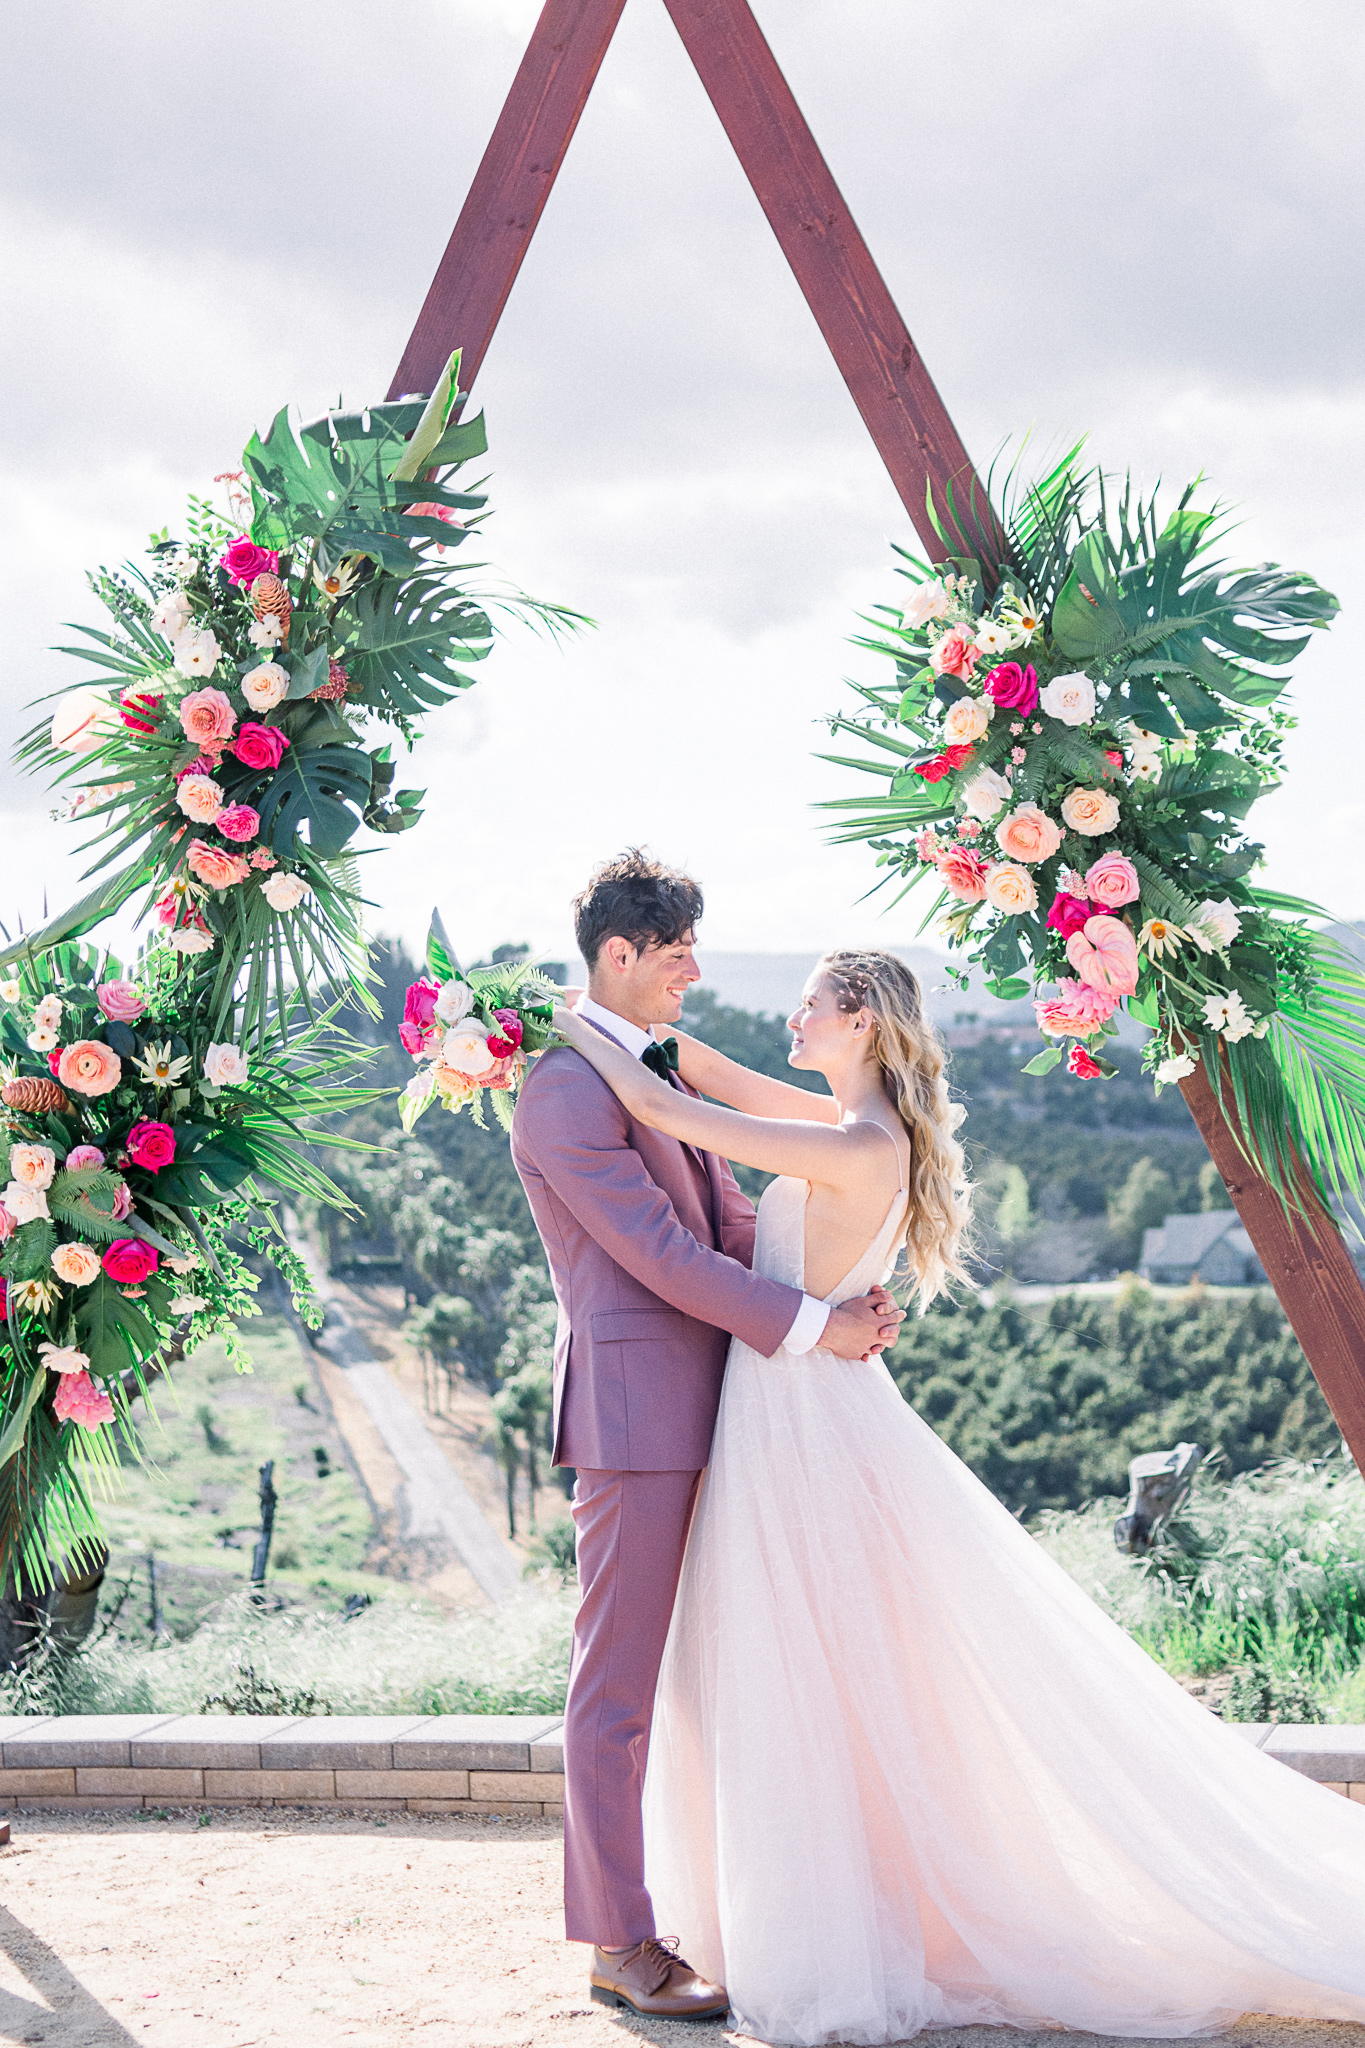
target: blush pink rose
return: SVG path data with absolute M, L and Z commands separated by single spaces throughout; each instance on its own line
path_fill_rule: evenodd
M 118 1086 L 121 1076 L 121 1062 L 110 1046 L 98 1041 L 79 1041 L 64 1049 L 61 1054 L 57 1077 L 64 1088 L 88 1097 L 96 1097 L 109 1092 Z
M 133 1200 L 126 1181 L 119 1179 L 116 1186 L 113 1206 L 110 1212 L 113 1221 L 124 1220 L 133 1212 Z
M 243 535 L 231 544 L 219 559 L 219 565 L 233 583 L 247 588 L 261 574 L 278 574 L 279 556 L 277 551 L 265 549 Z
M 1140 894 L 1139 878 L 1132 862 L 1119 852 L 1109 852 L 1102 856 L 1086 871 L 1085 884 L 1089 898 L 1100 910 L 1114 910 L 1137 901 Z
M 1090 986 L 1064 977 L 1058 984 L 1057 997 L 1035 1001 L 1034 1006 L 1040 1030 L 1050 1037 L 1089 1037 L 1105 1023 L 1118 1006 L 1120 997 L 1109 990 Z
M 236 714 L 227 696 L 216 688 L 206 688 L 186 695 L 178 707 L 179 720 L 188 739 L 200 747 L 211 750 L 226 743 L 236 728 Z
M 962 901 L 975 902 L 984 900 L 989 871 L 988 864 L 982 857 L 963 846 L 948 846 L 937 863 L 939 872 L 947 889 Z
M 219 892 L 245 880 L 250 871 L 247 862 L 240 857 L 196 838 L 190 842 L 186 855 L 187 866 L 197 879 Z
M 13 1213 L 0 1201 L 0 1243 L 7 1242 L 18 1226 Z
M 64 1163 L 64 1170 L 72 1172 L 88 1168 L 101 1168 L 105 1163 L 105 1154 L 100 1148 L 87 1144 L 75 1146 L 68 1154 Z
M 964 679 L 971 678 L 979 658 L 980 650 L 975 646 L 973 632 L 963 625 L 951 629 L 930 651 L 930 665 L 936 673 L 955 675 Z
M 989 729 L 992 709 L 981 700 L 971 697 L 961 697 L 948 708 L 943 721 L 943 731 L 946 742 L 957 744 L 970 744 L 983 737 Z
M 1129 927 L 1113 917 L 1098 915 L 1088 919 L 1082 929 L 1071 934 L 1066 943 L 1067 958 L 1082 982 L 1093 988 L 1108 991 L 1120 996 L 1130 995 L 1137 989 L 1139 964 L 1135 938 Z
M 107 1020 L 129 1023 L 135 1021 L 145 1013 L 146 1005 L 133 983 L 122 978 L 97 985 L 96 994 L 99 1007 Z
M 1023 669 L 1016 661 L 999 665 L 987 678 L 984 686 L 986 695 L 1001 709 L 1012 709 L 1027 715 L 1037 707 L 1039 693 L 1035 669 L 1031 664 Z
M 1011 860 L 1032 864 L 1050 859 L 1061 845 L 1063 834 L 1061 827 L 1034 803 L 1024 803 L 996 825 L 996 838 L 1001 851 Z
M 255 769 L 276 768 L 289 744 L 287 736 L 278 728 L 253 721 L 244 721 L 232 751 L 241 763 Z
M 1046 922 L 1048 927 L 1059 932 L 1064 939 L 1069 938 L 1072 933 L 1081 929 L 1092 913 L 1088 900 L 1059 890 L 1048 913 Z
M 80 1427 L 93 1430 L 114 1420 L 114 1409 L 111 1399 L 103 1389 L 96 1386 L 87 1370 L 61 1374 L 53 1401 L 54 1414 L 59 1421 L 71 1420 Z
M 223 807 L 214 821 L 218 830 L 226 837 L 237 844 L 255 838 L 261 824 L 259 814 L 251 805 L 233 804 Z

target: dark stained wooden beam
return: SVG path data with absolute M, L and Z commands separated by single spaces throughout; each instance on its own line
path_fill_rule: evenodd
M 958 433 L 746 0 L 665 0 L 665 4 L 930 559 L 942 560 L 951 552 L 967 552 L 997 563 L 1002 549 L 998 523 Z M 931 486 L 943 517 L 950 487 L 960 507 L 970 506 L 985 538 L 968 526 L 960 547 L 945 548 L 926 513 L 926 486 Z
M 625 4 L 625 0 L 547 0 L 389 389 L 388 398 L 431 391 L 453 348 L 462 348 L 461 385 L 468 390 L 481 364 Z
M 1307 1215 L 1288 1215 L 1271 1186 L 1252 1167 L 1236 1139 L 1237 1112 L 1229 1084 L 1224 1080 L 1221 1111 L 1204 1066 L 1179 1084 L 1187 1104 L 1358 1467 L 1365 1471 L 1365 1290 L 1336 1223 L 1318 1199 L 1306 1170 L 1300 1167 L 1299 1183 Z

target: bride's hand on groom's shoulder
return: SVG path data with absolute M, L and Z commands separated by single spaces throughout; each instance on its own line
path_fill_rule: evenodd
M 879 1353 L 894 1342 L 905 1313 L 883 1287 L 878 1287 L 866 1295 L 838 1304 L 831 1312 L 819 1347 L 843 1358 L 863 1360 Z

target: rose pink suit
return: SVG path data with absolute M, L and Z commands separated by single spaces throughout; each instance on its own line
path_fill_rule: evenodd
M 755 1213 L 725 1163 L 635 1122 L 596 1071 L 574 1051 L 560 1047 L 537 1060 L 519 1095 L 512 1134 L 513 1157 L 546 1250 L 559 1309 L 554 1376 L 554 1463 L 577 1468 L 574 1508 L 580 1589 L 565 1721 L 565 1902 L 567 1938 L 620 1948 L 656 1932 L 644 1876 L 641 1803 L 655 1690 L 697 1485 L 709 1457 L 730 1333 L 766 1357 L 779 1350 L 802 1304 L 801 1291 L 751 1274 Z

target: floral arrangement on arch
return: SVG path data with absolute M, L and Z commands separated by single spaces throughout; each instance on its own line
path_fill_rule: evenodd
M 553 1041 L 552 1014 L 557 988 L 528 961 L 511 961 L 463 971 L 457 963 L 438 912 L 433 913 L 427 948 L 428 973 L 407 988 L 399 1034 L 403 1048 L 420 1064 L 399 1098 L 400 1117 L 406 1131 L 438 1100 L 453 1114 L 468 1106 L 473 1119 L 483 1126 L 483 1098 L 487 1092 L 500 1125 L 510 1131 L 514 1096 L 531 1057 Z
M 1220 537 L 1218 512 L 1195 508 L 1190 487 L 1165 519 L 1126 486 L 1115 500 L 1099 473 L 1078 470 L 1074 452 L 1045 479 L 1020 491 L 1006 517 L 998 571 L 965 553 L 936 568 L 898 548 L 915 593 L 903 609 L 882 606 L 857 644 L 891 658 L 895 680 L 857 687 L 860 710 L 830 719 L 831 731 L 856 735 L 865 752 L 824 758 L 887 781 L 885 791 L 826 804 L 843 814 L 837 838 L 868 841 L 887 880 L 934 890 L 928 914 L 1006 1001 L 1032 994 L 1046 1047 L 1025 1069 L 1042 1074 L 1064 1060 L 1071 1075 L 1093 1081 L 1117 1071 L 1104 1052 L 1122 1008 L 1151 1030 L 1143 1058 L 1158 1087 L 1189 1077 L 1201 1061 L 1229 1078 L 1239 1115 L 1273 1184 L 1293 1198 L 1293 1148 L 1308 1160 L 1325 1192 L 1365 1183 L 1365 1069 L 1360 1022 L 1365 990 L 1354 959 L 1312 921 L 1326 914 L 1256 883 L 1263 848 L 1247 833 L 1247 811 L 1281 779 L 1283 740 L 1296 721 L 1280 706 L 1291 663 L 1338 609 L 1314 579 L 1267 564 L 1234 571 L 1212 553 Z M 974 523 L 954 504 L 955 542 Z

